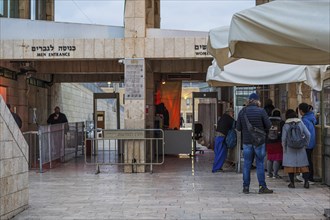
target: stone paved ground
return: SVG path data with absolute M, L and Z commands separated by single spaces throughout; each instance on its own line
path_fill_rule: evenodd
M 213 151 L 192 158 L 166 157 L 165 164 L 154 168 L 154 173 L 125 174 L 121 172 L 120 168 L 113 166 L 101 167 L 101 174 L 94 175 L 95 167 L 85 165 L 82 157 L 41 174 L 31 171 L 29 175 L 30 179 L 30 197 L 29 208 L 13 219 L 134 219 L 307 219 L 324 219 L 324 208 L 330 208 L 330 191 L 329 187 L 317 183 L 308 189 L 303 188 L 303 184 L 297 183 L 297 189 L 288 189 L 285 179 L 267 179 L 268 186 L 275 190 L 274 194 L 268 195 L 257 194 L 258 187 L 255 172 L 252 173 L 251 193 L 247 195 L 242 193 L 242 174 L 236 174 L 230 167 L 224 172 L 212 173 L 211 168 L 213 160 Z

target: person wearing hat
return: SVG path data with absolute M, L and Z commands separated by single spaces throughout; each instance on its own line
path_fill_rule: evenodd
M 217 135 L 215 143 L 214 151 L 215 155 L 212 171 L 213 173 L 221 170 L 227 156 L 227 148 L 225 144 L 224 143 L 226 137 L 229 131 L 232 127 L 234 122 L 235 122 L 234 117 L 234 111 L 232 108 L 228 108 L 225 112 L 220 118 L 217 123 L 217 127 L 216 129 Z
M 270 127 L 271 127 L 271 123 L 268 116 L 266 112 L 260 105 L 259 96 L 255 93 L 251 93 L 248 100 L 247 106 L 242 109 L 239 113 L 237 120 L 236 129 L 241 132 L 242 136 L 243 150 L 244 161 L 243 172 L 243 193 L 248 194 L 250 186 L 251 167 L 254 157 L 256 160 L 256 167 L 257 177 L 259 184 L 259 194 L 273 193 L 273 190 L 268 189 L 265 179 L 264 159 L 266 155 L 265 143 L 255 147 L 252 143 L 252 137 L 249 133 L 245 119 L 246 117 L 252 126 L 261 130 L 265 130 L 265 136 Z

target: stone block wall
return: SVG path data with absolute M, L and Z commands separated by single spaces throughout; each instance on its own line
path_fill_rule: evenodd
M 322 177 L 323 169 L 322 165 L 323 157 L 322 159 L 324 143 L 322 143 L 322 132 L 320 124 L 315 127 L 316 135 L 316 145 L 313 151 L 312 160 L 313 160 L 314 172 L 314 176 L 317 177 Z
M 16 123 L 1 96 L 0 97 L 0 187 L 0 219 L 9 219 L 11 218 L 28 207 L 29 195 L 28 166 L 28 146 L 21 132 L 17 126 Z

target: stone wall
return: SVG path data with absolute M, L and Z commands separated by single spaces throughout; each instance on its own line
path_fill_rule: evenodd
M 322 126 L 318 125 L 316 127 L 315 125 L 316 137 L 316 145 L 313 151 L 312 159 L 313 161 L 314 173 L 314 177 L 322 177 L 323 172 L 323 168 L 322 163 L 323 159 L 322 157 L 324 148 L 324 144 L 322 144 L 322 132 L 321 127 Z
M 0 97 L 0 168 L 0 219 L 8 219 L 14 216 L 28 207 L 29 195 L 28 166 L 28 146 L 23 136 L 1 96 Z

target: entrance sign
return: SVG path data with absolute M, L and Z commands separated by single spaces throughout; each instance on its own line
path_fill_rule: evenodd
M 145 69 L 144 63 L 144 59 L 140 58 L 141 59 L 134 58 L 132 59 L 125 59 L 125 100 L 131 100 L 144 99 L 145 84 L 145 80 L 144 73 L 145 72 L 144 67 Z

